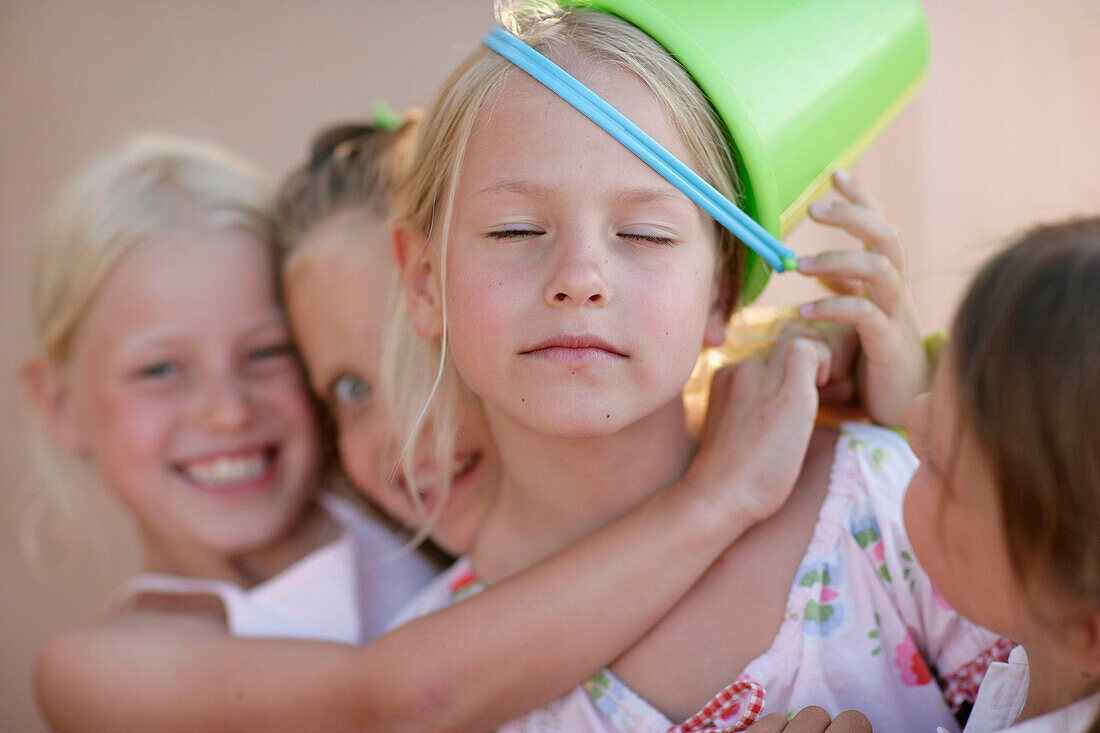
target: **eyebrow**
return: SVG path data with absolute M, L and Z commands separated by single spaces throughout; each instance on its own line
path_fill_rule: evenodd
M 185 344 L 192 340 L 192 335 L 169 327 L 141 332 L 132 336 L 121 344 L 121 348 L 129 352 L 148 348 L 169 347 L 180 344 Z M 240 338 L 247 339 L 273 328 L 290 329 L 285 316 L 281 311 L 258 320 L 241 333 Z
M 643 186 L 617 191 L 611 200 L 611 204 L 641 204 L 666 201 L 694 205 L 686 196 L 677 190 L 669 188 L 647 187 Z M 498 178 L 476 192 L 475 195 L 502 193 L 511 193 L 537 199 L 548 199 L 555 191 L 555 187 L 528 181 Z
M 553 187 L 526 181 L 497 178 L 476 192 L 475 196 L 498 193 L 512 193 L 534 198 L 548 198 L 554 191 Z

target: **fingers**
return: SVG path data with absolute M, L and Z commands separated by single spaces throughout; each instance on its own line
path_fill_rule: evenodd
M 866 244 L 871 251 L 879 253 L 887 257 L 901 270 L 904 266 L 904 254 L 896 228 L 888 222 L 876 211 L 852 204 L 835 202 L 816 202 L 810 205 L 808 210 L 811 217 L 818 222 L 842 229 Z
M 898 301 L 903 284 L 900 272 L 891 260 L 884 255 L 873 252 L 841 251 L 831 251 L 799 259 L 799 272 L 806 275 L 811 275 L 833 279 L 839 279 L 843 282 L 862 282 L 866 287 L 868 297 L 888 314 L 892 313 Z M 850 289 L 846 287 L 840 287 L 841 293 Z
M 858 281 L 850 280 L 839 277 L 835 277 L 825 274 L 817 274 L 816 278 L 824 287 L 835 293 L 845 295 L 860 293 L 862 284 Z
M 828 713 L 822 708 L 815 706 L 809 706 L 798 712 L 790 721 L 783 733 L 824 733 L 830 727 L 831 719 Z
M 831 720 L 828 712 L 819 707 L 810 706 L 800 710 L 789 722 L 781 713 L 772 713 L 755 722 L 747 729 L 745 733 L 872 733 L 872 728 L 866 717 L 854 710 L 842 712 Z
M 826 729 L 826 733 L 873 733 L 871 724 L 867 718 L 860 712 L 853 710 L 848 710 L 837 715 L 830 726 Z
M 875 346 L 888 343 L 891 330 L 891 321 L 885 312 L 869 300 L 858 296 L 836 296 L 801 305 L 798 311 L 800 316 L 808 320 L 829 320 L 854 326 L 859 334 L 861 344 L 865 350 L 877 351 Z
M 778 341 L 769 359 L 768 363 L 773 394 L 785 390 L 800 387 L 806 388 L 816 394 L 816 387 L 824 385 L 829 380 L 832 355 L 827 345 L 819 338 L 812 338 L 788 332 Z
M 835 190 L 852 203 L 881 213 L 881 207 L 872 195 L 849 173 L 843 170 L 838 170 L 833 173 L 832 180 Z

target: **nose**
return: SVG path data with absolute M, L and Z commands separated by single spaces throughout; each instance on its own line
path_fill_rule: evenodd
M 247 427 L 252 419 L 252 404 L 247 388 L 236 375 L 227 374 L 210 377 L 210 382 L 204 392 L 199 410 L 202 422 L 210 429 L 222 432 L 233 432 Z
M 608 263 L 600 248 L 581 241 L 563 243 L 552 274 L 545 288 L 544 297 L 547 303 L 553 306 L 578 305 L 601 307 L 606 305 L 611 294 L 607 274 Z

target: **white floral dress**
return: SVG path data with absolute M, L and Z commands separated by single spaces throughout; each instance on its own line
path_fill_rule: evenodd
M 952 711 L 972 701 L 989 662 L 1006 659 L 1012 644 L 962 618 L 945 603 L 915 559 L 902 525 L 901 500 L 918 461 L 902 438 L 892 430 L 846 422 L 836 446 L 828 492 L 811 539 L 788 596 L 785 618 L 769 649 L 747 665 L 742 674 L 697 715 L 677 725 L 635 693 L 609 669 L 602 670 L 567 695 L 503 727 L 501 731 L 676 731 L 741 731 L 760 715 L 779 712 L 790 716 L 807 705 L 819 705 L 834 715 L 849 708 L 863 711 L 877 731 L 927 733 L 939 726 L 951 732 L 961 729 Z M 449 605 L 481 589 L 464 557 L 430 585 L 395 618 L 395 625 Z

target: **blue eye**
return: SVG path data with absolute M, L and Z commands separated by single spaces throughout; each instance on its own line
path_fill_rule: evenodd
M 368 398 L 371 392 L 370 385 L 364 380 L 354 375 L 346 374 L 337 378 L 332 384 L 329 391 L 334 404 L 339 407 L 353 406 Z

